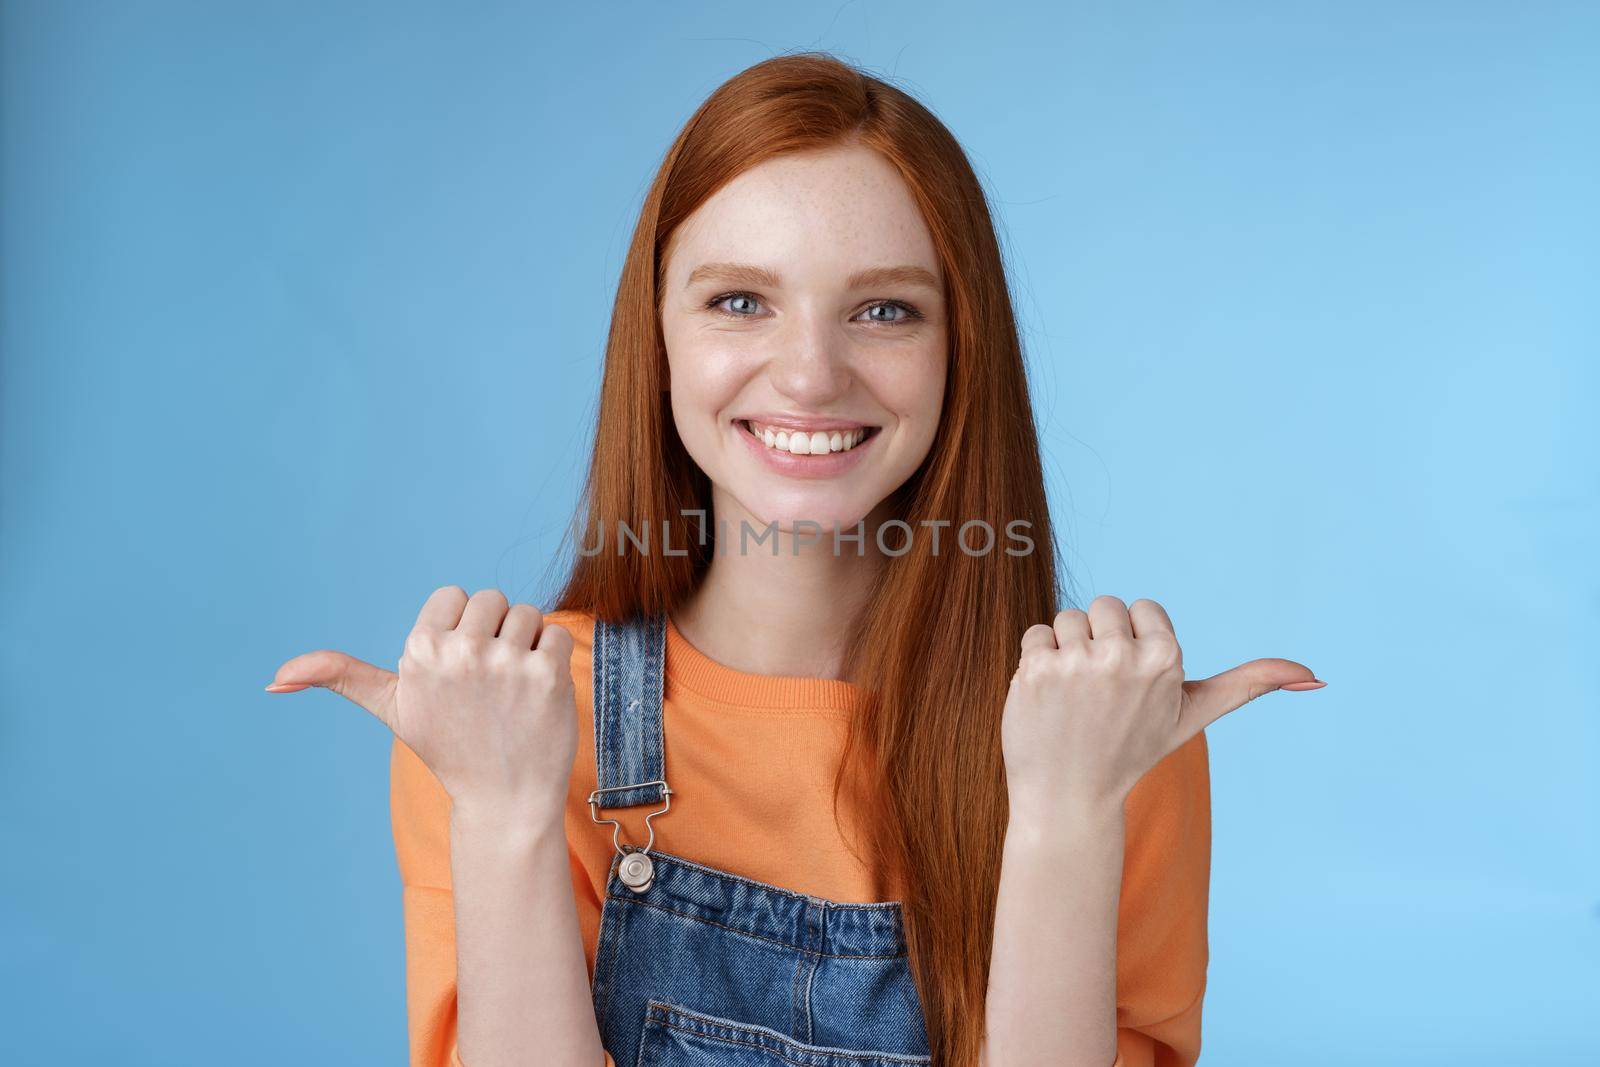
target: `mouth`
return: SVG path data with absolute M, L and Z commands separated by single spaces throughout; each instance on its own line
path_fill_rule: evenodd
M 771 452 L 799 456 L 822 456 L 851 451 L 880 432 L 881 427 L 869 425 L 845 423 L 830 426 L 798 427 L 749 419 L 734 419 L 735 423 L 742 431 Z

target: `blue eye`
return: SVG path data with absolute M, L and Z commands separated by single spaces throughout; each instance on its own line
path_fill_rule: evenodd
M 731 293 L 713 298 L 706 306 L 711 308 L 715 308 L 724 301 L 739 298 L 743 298 L 754 301 L 752 294 L 744 293 Z M 751 317 L 737 313 L 731 313 L 736 317 Z M 729 314 L 725 310 L 724 314 Z
M 893 308 L 903 312 L 901 316 L 895 319 L 872 318 L 868 320 L 879 325 L 900 326 L 923 319 L 925 316 L 913 306 L 897 300 L 882 300 L 869 305 L 866 311 L 871 312 L 879 308 Z M 720 306 L 726 301 L 741 299 L 759 303 L 759 299 L 749 292 L 737 291 L 718 295 L 710 299 L 704 306 L 708 309 L 715 310 L 728 317 L 753 318 L 753 315 L 727 310 Z
M 904 312 L 904 316 L 896 319 L 874 319 L 874 321 L 889 325 L 897 325 L 913 319 L 921 318 L 922 316 L 909 306 L 897 301 L 883 301 L 870 306 L 866 311 L 870 312 L 880 308 L 895 309 Z

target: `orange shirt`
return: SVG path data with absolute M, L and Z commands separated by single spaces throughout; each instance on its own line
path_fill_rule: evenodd
M 651 821 L 659 849 L 756 880 L 837 901 L 902 900 L 896 882 L 858 863 L 834 822 L 830 797 L 845 727 L 858 691 L 843 680 L 749 675 L 718 664 L 689 643 L 668 621 L 662 715 L 672 807 Z M 1118 1058 L 1114 1067 L 1189 1067 L 1198 1059 L 1206 968 L 1210 841 L 1209 754 L 1203 731 L 1156 766 L 1132 791 L 1125 807 L 1125 857 L 1117 945 Z M 449 857 L 449 799 L 428 768 L 397 739 L 390 755 L 392 823 L 403 896 L 411 1067 L 463 1067 L 456 1051 L 455 952 Z M 592 700 L 592 615 L 553 611 L 545 616 L 574 636 L 572 667 L 577 693 L 578 743 L 565 816 L 571 874 L 589 974 L 593 974 L 605 884 L 614 850 L 611 826 L 593 822 L 586 798 L 596 786 Z M 840 820 L 860 848 L 863 812 L 872 810 L 870 793 L 857 783 L 840 794 Z M 621 840 L 638 845 L 646 840 L 644 818 L 656 805 L 603 810 L 622 825 Z

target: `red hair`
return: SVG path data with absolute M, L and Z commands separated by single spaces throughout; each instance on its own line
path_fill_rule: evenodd
M 698 510 L 711 519 L 710 484 L 680 442 L 671 416 L 659 308 L 664 251 L 676 227 L 727 182 L 754 165 L 786 153 L 859 143 L 882 154 L 905 180 L 932 235 L 946 281 L 949 360 L 941 422 L 927 459 L 893 497 L 894 516 L 920 530 L 922 520 L 987 521 L 998 546 L 982 556 L 945 548 L 934 556 L 929 536 L 910 538 L 910 552 L 888 559 L 849 638 L 849 676 L 867 695 L 849 729 L 834 791 L 835 802 L 853 759 L 879 789 L 883 815 L 871 823 L 868 863 L 899 873 L 909 952 L 935 1062 L 946 1067 L 975 1067 L 980 1056 L 997 892 L 1008 809 L 999 725 L 1022 634 L 1032 624 L 1052 621 L 1058 601 L 1055 549 L 1022 354 L 999 243 L 981 184 L 951 131 L 910 95 L 832 56 L 808 51 L 767 59 L 728 79 L 697 109 L 672 144 L 645 199 L 621 274 L 607 344 L 594 448 L 580 512 L 586 531 L 649 530 L 653 548 L 665 528 L 680 556 L 652 550 L 577 556 L 553 610 L 584 610 L 609 621 L 671 610 L 694 589 L 710 562 L 711 543 L 700 546 L 700 525 L 682 512 Z M 1032 552 L 1007 555 L 1001 533 L 1015 520 L 1027 521 Z

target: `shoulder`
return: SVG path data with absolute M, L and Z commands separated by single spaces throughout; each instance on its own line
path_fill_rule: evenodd
M 570 609 L 543 613 L 545 626 L 558 625 L 573 638 L 573 650 L 570 662 L 570 667 L 575 685 L 580 692 L 587 692 L 593 669 L 593 639 L 595 620 L 593 613 L 583 610 Z
M 572 636 L 574 643 L 574 660 L 581 656 L 588 658 L 592 653 L 592 647 L 595 618 L 592 612 L 576 609 L 543 612 L 544 625 L 558 625 Z

